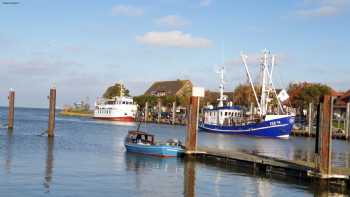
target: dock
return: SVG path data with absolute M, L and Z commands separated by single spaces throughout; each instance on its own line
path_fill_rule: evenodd
M 350 180 L 350 168 L 339 168 L 333 167 L 331 174 L 326 177 L 318 176 L 318 171 L 315 163 L 299 160 L 289 160 L 265 156 L 231 150 L 224 150 L 215 148 L 203 147 L 198 147 L 196 153 L 190 155 L 196 159 L 206 161 L 211 161 L 215 163 L 221 163 L 226 165 L 230 165 L 241 166 L 255 171 L 262 172 L 268 174 L 273 174 L 287 176 L 291 176 L 299 178 L 308 179 L 317 179 L 321 178 L 336 179 L 340 179 L 346 181 Z
M 296 160 L 291 160 L 276 158 L 248 153 L 241 152 L 234 150 L 225 150 L 214 148 L 202 147 L 197 145 L 198 125 L 198 96 L 192 96 L 190 102 L 186 140 L 186 157 L 195 159 L 207 163 L 213 163 L 231 166 L 242 167 L 246 170 L 268 174 L 289 177 L 294 177 L 300 179 L 305 179 L 317 184 L 317 187 L 330 186 L 334 186 L 335 185 L 342 190 L 350 190 L 350 169 L 331 166 L 332 142 L 332 126 L 333 104 L 333 96 L 326 95 L 321 98 L 317 108 L 317 121 L 315 139 L 315 147 L 314 158 L 312 162 Z

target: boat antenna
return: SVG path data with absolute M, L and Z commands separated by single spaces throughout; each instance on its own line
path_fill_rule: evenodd
M 123 87 L 122 81 L 120 84 L 120 97 L 123 97 L 124 92 Z
M 223 103 L 226 99 L 226 97 L 224 95 L 224 83 L 225 85 L 224 76 L 224 70 L 225 70 L 224 66 L 222 66 L 217 73 L 220 75 L 220 83 L 219 87 L 220 91 L 220 96 L 218 100 L 219 101 L 218 106 L 219 107 L 223 107 Z
M 276 96 L 279 107 L 280 108 L 282 113 L 284 113 L 284 111 L 281 103 L 279 99 L 275 88 L 272 80 L 272 75 L 275 64 L 275 55 L 273 55 L 272 58 L 271 68 L 270 72 L 268 72 L 270 83 L 270 84 L 272 88 L 273 92 L 275 95 Z
M 247 65 L 247 61 L 246 61 L 248 57 L 248 56 L 244 54 L 241 51 L 241 58 L 245 67 L 246 73 L 247 71 L 248 78 L 254 94 L 255 99 L 259 109 L 259 113 L 261 114 L 261 108 L 257 95 L 255 88 L 254 89 L 254 84 L 253 84 L 251 76 Z

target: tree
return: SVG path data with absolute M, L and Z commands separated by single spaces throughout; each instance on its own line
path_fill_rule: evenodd
M 252 88 L 249 84 L 239 84 L 235 89 L 233 93 L 233 102 L 236 106 L 237 105 L 248 107 L 250 106 L 250 103 L 252 103 L 256 104 L 256 100 Z M 259 100 L 259 96 L 261 91 L 261 89 L 257 87 L 255 88 L 257 92 L 258 98 Z
M 121 91 L 121 87 L 122 89 L 125 97 L 126 96 L 130 96 L 129 94 L 129 90 L 125 88 L 126 87 L 118 83 L 117 83 L 112 86 L 108 87 L 104 94 L 103 95 L 104 98 L 111 98 L 116 96 L 120 96 Z
M 318 104 L 321 96 L 329 94 L 331 94 L 332 90 L 329 86 L 323 84 L 317 83 L 311 83 L 303 82 L 301 83 L 291 83 L 288 88 L 289 100 L 292 106 L 299 109 L 301 111 L 305 108 L 306 108 L 309 103 Z
M 155 96 L 147 95 L 139 95 L 141 96 L 137 96 L 133 97 L 134 101 L 142 108 L 146 107 L 145 106 L 145 103 L 148 102 L 149 104 L 149 106 L 156 106 L 157 104 L 157 100 L 159 99 Z

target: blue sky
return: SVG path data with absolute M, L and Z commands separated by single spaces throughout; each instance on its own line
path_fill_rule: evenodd
M 106 87 L 121 80 L 128 88 L 134 96 L 143 93 L 152 82 L 158 80 L 191 79 L 195 85 L 213 90 L 217 89 L 218 81 L 215 72 L 218 64 L 226 64 L 226 89 L 231 90 L 238 84 L 245 81 L 245 73 L 239 57 L 241 50 L 250 56 L 250 66 L 256 66 L 257 55 L 265 48 L 277 55 L 278 61 L 275 74 L 275 84 L 280 87 L 287 86 L 290 81 L 306 81 L 326 83 L 338 90 L 350 90 L 350 67 L 348 58 L 350 50 L 350 11 L 350 0 L 237 1 L 225 0 L 169 0 L 89 1 L 77 0 L 73 1 L 17 0 L 18 4 L 8 4 L 0 1 L 0 105 L 7 105 L 7 93 L 10 88 L 15 88 L 17 95 L 17 106 L 46 107 L 49 88 L 53 83 L 57 86 L 59 107 L 89 97 L 91 102 L 97 97 L 102 94 Z

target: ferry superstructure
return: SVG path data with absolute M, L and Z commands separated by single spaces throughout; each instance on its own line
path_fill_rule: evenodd
M 118 121 L 133 122 L 135 119 L 137 111 L 137 106 L 135 102 L 134 104 L 133 98 L 129 97 L 123 95 L 122 90 L 121 91 L 120 96 L 117 96 L 110 99 L 98 99 L 95 103 L 94 118 L 96 119 L 111 120 Z

